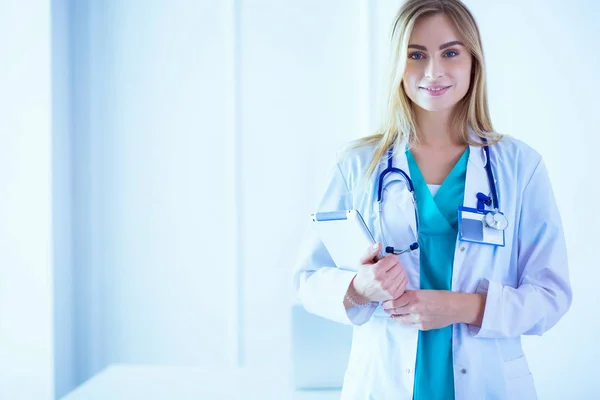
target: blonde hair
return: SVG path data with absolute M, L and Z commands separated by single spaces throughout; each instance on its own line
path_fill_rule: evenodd
M 470 126 L 477 135 L 488 140 L 488 145 L 497 143 L 503 136 L 494 132 L 488 109 L 484 57 L 479 30 L 475 20 L 471 13 L 460 0 L 408 0 L 401 7 L 396 15 L 391 34 L 390 80 L 386 106 L 381 126 L 375 134 L 355 140 L 348 145 L 342 155 L 346 155 L 352 150 L 360 147 L 375 145 L 372 160 L 364 176 L 365 183 L 376 169 L 380 159 L 392 145 L 397 152 L 399 143 L 406 141 L 410 146 L 418 142 L 414 110 L 412 104 L 403 87 L 402 82 L 407 60 L 409 40 L 417 19 L 443 13 L 454 24 L 464 44 L 470 52 L 473 59 L 470 84 L 467 94 L 456 104 L 453 113 L 451 130 L 456 132 L 465 144 L 480 146 L 487 145 L 471 138 L 468 127 Z

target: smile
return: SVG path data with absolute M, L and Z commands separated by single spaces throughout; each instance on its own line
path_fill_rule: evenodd
M 452 86 L 444 86 L 446 87 L 440 86 L 435 87 L 426 88 L 422 87 L 419 88 L 425 90 L 429 94 L 433 96 L 440 96 L 448 91 L 448 89 Z
M 444 86 L 446 87 L 440 86 L 438 87 L 433 87 L 427 88 L 421 87 L 421 89 L 425 89 L 426 90 L 435 92 L 449 88 L 451 86 Z

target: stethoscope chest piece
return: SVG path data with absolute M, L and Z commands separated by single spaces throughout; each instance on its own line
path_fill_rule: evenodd
M 497 230 L 501 231 L 505 230 L 508 226 L 508 221 L 506 217 L 502 214 L 498 212 L 494 211 L 490 211 L 484 216 L 484 221 L 487 227 Z

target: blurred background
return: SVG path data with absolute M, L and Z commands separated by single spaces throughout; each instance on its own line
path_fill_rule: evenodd
M 59 399 L 112 364 L 276 371 L 292 389 L 339 389 L 351 340 L 351 329 L 310 315 L 299 306 L 290 280 L 297 249 L 340 144 L 372 132 L 377 126 L 384 88 L 390 27 L 401 1 L 383 0 L 253 0 L 0 0 L 0 341 L 0 399 Z M 565 225 L 574 295 L 572 310 L 544 337 L 525 337 L 525 348 L 541 399 L 591 399 L 600 397 L 598 323 L 599 242 L 598 175 L 600 64 L 598 53 L 600 5 L 596 0 L 505 0 L 501 2 L 465 0 L 479 22 L 486 56 L 490 110 L 496 130 L 522 139 L 544 155 Z

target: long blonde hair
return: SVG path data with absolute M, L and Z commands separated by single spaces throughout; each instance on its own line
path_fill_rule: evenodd
M 442 13 L 452 21 L 473 58 L 470 86 L 466 95 L 454 108 L 452 119 L 452 131 L 456 132 L 465 144 L 480 146 L 484 144 L 471 138 L 468 128 L 470 126 L 479 137 L 487 139 L 490 145 L 498 142 L 503 136 L 494 132 L 488 109 L 484 55 L 479 30 L 475 20 L 471 13 L 460 0 L 407 0 L 398 11 L 391 33 L 390 74 L 386 107 L 381 125 L 375 134 L 355 140 L 348 145 L 342 155 L 346 155 L 352 150 L 360 147 L 375 145 L 372 160 L 363 178 L 367 181 L 376 168 L 380 159 L 392 145 L 397 152 L 399 143 L 407 142 L 410 146 L 418 141 L 414 112 L 411 101 L 405 92 L 402 82 L 407 60 L 409 40 L 417 19 Z

